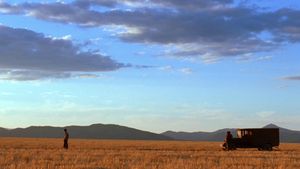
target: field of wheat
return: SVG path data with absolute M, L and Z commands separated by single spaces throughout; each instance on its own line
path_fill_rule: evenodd
M 169 141 L 135 141 L 103 140 L 91 140 L 71 139 L 69 151 L 62 149 L 62 139 L 38 139 L 16 138 L 0 138 L 0 169 L 17 169 L 21 168 L 44 169 L 115 169 L 212 169 L 216 168 L 225 169 L 231 168 L 238 169 L 255 169 L 259 168 L 268 169 L 296 169 L 300 168 L 300 144 L 281 144 L 279 150 L 273 151 L 259 151 L 255 149 L 240 149 L 233 151 L 222 151 L 220 148 L 220 143 L 208 142 Z

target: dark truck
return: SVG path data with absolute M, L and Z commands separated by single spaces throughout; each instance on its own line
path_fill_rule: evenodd
M 258 148 L 258 150 L 263 150 L 272 151 L 274 146 L 275 147 L 279 147 L 279 129 L 277 128 L 245 128 L 243 129 L 237 129 L 237 137 L 232 139 L 226 143 L 223 144 L 223 149 L 226 150 L 233 150 L 237 148 Z

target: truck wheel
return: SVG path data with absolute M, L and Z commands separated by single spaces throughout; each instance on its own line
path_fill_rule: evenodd
M 262 150 L 268 151 L 272 151 L 272 144 L 268 143 L 263 145 L 259 148 Z
M 236 145 L 233 143 L 231 143 L 228 145 L 229 149 L 230 150 L 236 150 Z
M 268 144 L 267 146 L 267 150 L 270 151 L 274 150 L 272 148 L 272 144 Z

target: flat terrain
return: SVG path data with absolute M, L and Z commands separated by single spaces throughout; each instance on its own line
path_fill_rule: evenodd
M 212 169 L 216 168 L 225 169 L 231 168 L 238 169 L 255 169 L 259 168 L 268 169 L 295 169 L 300 168 L 300 144 L 281 144 L 279 150 L 270 152 L 264 151 L 259 151 L 255 149 L 239 149 L 235 151 L 222 151 L 220 148 L 220 143 L 210 142 L 165 141 L 127 141 L 105 140 L 70 140 L 70 149 L 66 151 L 62 149 L 62 139 L 37 139 L 15 138 L 0 138 L 0 169 L 28 168 L 39 169 L 43 168 L 74 169 Z

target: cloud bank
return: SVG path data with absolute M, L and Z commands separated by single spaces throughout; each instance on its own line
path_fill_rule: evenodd
M 213 62 L 220 59 L 228 57 L 241 57 L 250 53 L 271 51 L 288 43 L 296 43 L 300 41 L 300 10 L 294 9 L 284 8 L 273 11 L 265 11 L 256 7 L 252 7 L 242 4 L 237 4 L 232 0 L 190 0 L 186 1 L 178 0 L 149 0 L 145 1 L 141 0 L 76 0 L 70 3 L 22 3 L 13 5 L 5 2 L 0 3 L 0 12 L 8 14 L 14 14 L 25 15 L 39 19 L 68 24 L 74 24 L 83 27 L 92 27 L 121 26 L 126 30 L 117 34 L 118 38 L 124 41 L 134 43 L 151 43 L 164 45 L 173 49 L 166 54 L 178 57 L 186 57 L 199 58 L 207 62 Z
M 83 72 L 88 73 L 108 71 L 113 71 L 125 67 L 129 67 L 130 65 L 119 63 L 106 56 L 91 52 L 85 52 L 81 50 L 80 46 L 73 44 L 69 38 L 56 38 L 46 37 L 45 35 L 24 29 L 17 29 L 0 25 L 0 79 L 9 80 L 35 80 L 49 78 L 57 78 L 59 79 L 72 77 Z
M 298 76 L 287 76 L 282 78 L 283 80 L 296 81 L 300 81 L 300 75 Z

